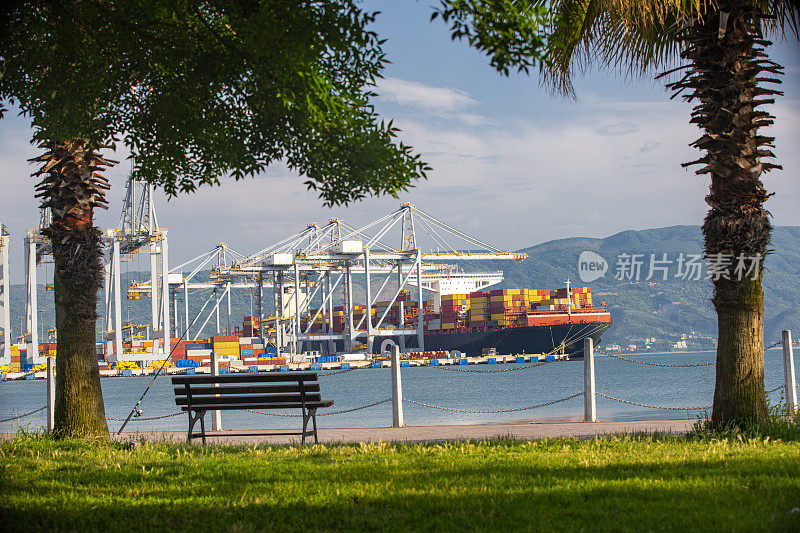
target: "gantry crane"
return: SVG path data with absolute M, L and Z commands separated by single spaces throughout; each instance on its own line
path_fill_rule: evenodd
M 151 322 L 154 340 L 159 338 L 163 341 L 158 352 L 154 343 L 153 357 L 157 359 L 165 357 L 170 351 L 169 275 L 167 230 L 158 226 L 154 202 L 153 186 L 130 173 L 127 180 L 125 197 L 121 216 L 117 227 L 106 229 L 106 238 L 111 250 L 105 266 L 105 332 L 104 341 L 109 342 L 113 337 L 114 351 L 108 350 L 110 361 L 125 360 L 122 345 L 122 332 L 120 275 L 122 256 L 130 257 L 138 253 L 145 253 L 150 255 L 150 276 Z
M 0 342 L 2 342 L 2 350 L 0 350 L 0 364 L 7 365 L 11 363 L 11 339 L 10 316 L 10 282 L 9 259 L 10 233 L 4 225 L 0 221 L 0 331 Z

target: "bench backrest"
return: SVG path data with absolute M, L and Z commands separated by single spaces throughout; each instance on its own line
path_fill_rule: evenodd
M 317 372 L 298 372 L 296 373 L 256 374 L 198 375 L 172 376 L 174 388 L 176 404 L 182 406 L 226 406 L 233 409 L 236 405 L 275 405 L 298 406 L 305 403 L 321 401 Z

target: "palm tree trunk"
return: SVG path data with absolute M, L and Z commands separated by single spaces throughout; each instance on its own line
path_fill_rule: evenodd
M 760 179 L 762 172 L 779 167 L 761 160 L 775 156 L 766 147 L 772 146 L 773 138 L 759 135 L 757 130 L 772 123 L 772 115 L 756 109 L 761 105 L 773 103 L 775 99 L 762 97 L 780 93 L 758 86 L 762 81 L 779 83 L 779 79 L 763 79 L 765 73 L 781 74 L 781 67 L 768 60 L 764 50 L 770 43 L 761 37 L 758 13 L 746 2 L 721 2 L 718 11 L 710 11 L 690 29 L 682 57 L 690 62 L 691 68 L 683 79 L 670 85 L 679 92 L 689 90 L 684 99 L 699 101 L 692 114 L 692 121 L 704 130 L 704 135 L 692 144 L 706 153 L 701 159 L 684 165 L 702 164 L 697 174 L 710 174 L 711 188 L 706 200 L 710 208 L 703 225 L 706 254 L 710 261 L 727 267 L 712 277 L 714 288 L 713 301 L 718 317 L 718 335 L 716 379 L 711 425 L 718 427 L 733 425 L 744 428 L 764 424 L 767 419 L 764 373 L 762 262 L 768 251 L 771 234 L 771 224 L 763 203 L 770 197 Z M 752 272 L 735 270 L 740 259 L 744 259 L 748 268 L 755 266 Z M 726 24 L 720 22 L 722 12 L 730 13 Z
M 52 232 L 55 267 L 54 281 L 56 324 L 57 331 L 55 427 L 54 432 L 61 437 L 108 436 L 95 344 L 97 293 L 102 278 L 101 253 L 98 231 L 94 227 L 84 228 L 62 227 Z
M 40 144 L 46 153 L 35 159 L 43 165 L 34 175 L 43 178 L 37 186 L 37 197 L 43 199 L 42 206 L 51 208 L 52 224 L 43 232 L 51 239 L 55 268 L 54 277 L 56 324 L 57 331 L 55 427 L 54 434 L 59 437 L 91 437 L 108 438 L 108 433 L 95 346 L 95 333 L 97 294 L 102 282 L 102 264 L 101 233 L 93 224 L 93 207 L 106 207 L 104 195 L 109 183 L 98 172 L 102 167 L 114 163 L 100 157 L 95 151 L 95 146 L 83 139 L 71 139 L 63 142 L 47 141 Z

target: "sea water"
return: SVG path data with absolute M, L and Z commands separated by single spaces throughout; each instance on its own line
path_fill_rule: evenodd
M 583 390 L 583 361 L 561 361 L 535 367 L 528 363 L 402 368 L 403 396 L 408 399 L 458 411 L 447 411 L 404 402 L 405 425 L 465 424 L 520 421 L 577 421 L 583 419 L 583 396 L 541 408 L 492 413 L 477 413 L 468 411 L 501 411 L 528 407 L 568 397 Z M 715 366 L 678 368 L 641 365 L 599 355 L 595 360 L 596 392 L 637 403 L 682 409 L 676 410 L 655 409 L 626 404 L 597 396 L 597 411 L 599 420 L 638 420 L 699 418 L 707 411 L 701 408 L 712 405 L 715 375 Z M 389 368 L 369 368 L 341 373 L 330 371 L 319 372 L 322 398 L 335 400 L 333 407 L 319 410 L 318 426 L 330 428 L 391 426 L 392 416 L 391 402 L 353 412 L 319 417 L 322 413 L 346 410 L 391 398 L 391 377 Z M 143 419 L 177 412 L 170 376 L 157 377 L 141 404 L 142 418 L 132 418 L 125 431 L 186 431 L 188 426 L 186 414 L 156 421 Z M 150 382 L 151 376 L 105 378 L 101 381 L 109 430 L 116 431 L 127 416 Z M 45 405 L 46 384 L 44 380 L 0 382 L 0 420 L 31 411 Z M 284 410 L 258 412 L 222 411 L 222 428 L 234 429 L 295 428 L 300 424 L 299 419 L 276 416 L 296 413 Z M 694 364 L 714 361 L 714 352 L 627 356 L 638 361 L 665 364 Z M 784 384 L 782 351 L 768 350 L 765 356 L 765 382 L 767 391 Z M 20 429 L 37 430 L 46 425 L 43 411 L 20 420 L 0 423 L 0 432 L 12 432 Z M 780 390 L 768 396 L 775 404 L 782 397 Z M 458 370 L 515 370 L 500 372 L 466 372 Z M 800 377 L 800 361 L 798 357 L 796 374 Z

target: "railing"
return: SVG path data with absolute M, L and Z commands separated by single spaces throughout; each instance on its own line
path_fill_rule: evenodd
M 475 414 L 496 414 L 518 412 L 544 408 L 579 397 L 584 397 L 584 421 L 593 422 L 597 420 L 596 396 L 627 405 L 651 409 L 677 411 L 698 411 L 711 409 L 711 405 L 683 406 L 658 405 L 622 398 L 595 390 L 595 358 L 592 338 L 587 336 L 584 340 L 584 389 L 565 396 L 536 404 L 494 409 L 485 409 L 462 406 L 439 405 L 405 397 L 402 392 L 400 349 L 395 346 L 391 357 L 392 375 L 392 396 L 363 405 L 318 414 L 318 416 L 331 416 L 361 411 L 391 402 L 393 427 L 404 427 L 403 407 L 404 403 L 441 411 Z M 791 332 L 787 330 L 783 332 L 782 340 L 767 347 L 783 346 L 784 383 L 764 392 L 768 395 L 784 389 L 788 411 L 798 412 L 797 393 Z M 53 359 L 48 357 L 47 374 L 47 403 L 40 408 L 0 420 L 4 423 L 23 419 L 47 410 L 47 430 L 52 431 L 54 423 L 55 376 Z M 458 366 L 432 365 L 437 369 L 448 372 L 460 372 L 476 374 L 514 372 L 542 367 L 557 362 L 544 360 L 529 364 L 517 364 L 502 368 L 462 368 Z M 611 358 L 624 362 L 651 367 L 676 368 L 696 368 L 714 366 L 716 362 L 679 364 L 673 364 L 645 361 L 609 354 Z M 134 411 L 131 422 L 161 420 L 183 415 L 182 411 L 142 418 L 142 411 Z M 294 418 L 302 415 L 245 410 L 263 416 Z M 321 374 L 318 378 L 323 379 L 359 370 L 354 367 Z M 108 421 L 124 421 L 128 419 L 108 417 Z M 218 365 L 212 364 L 212 372 L 219 372 Z M 220 423 L 217 418 L 214 425 L 219 429 Z

